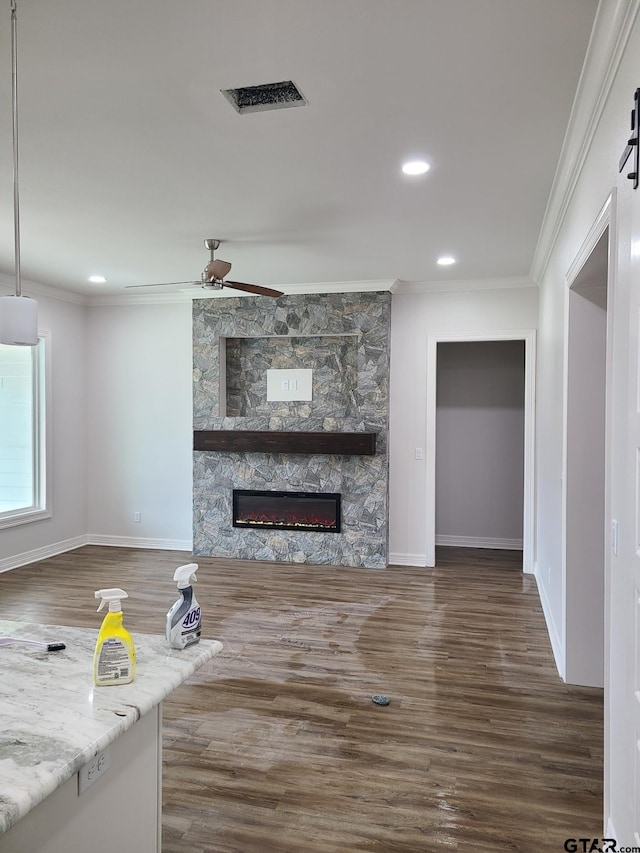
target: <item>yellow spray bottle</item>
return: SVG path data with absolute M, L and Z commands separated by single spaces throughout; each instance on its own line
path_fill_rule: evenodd
M 128 597 L 126 592 L 119 588 L 97 590 L 94 597 L 101 599 L 98 613 L 108 602 L 110 611 L 105 615 L 99 632 L 95 650 L 93 663 L 94 683 L 99 686 L 106 685 L 126 684 L 132 681 L 135 675 L 136 663 L 136 656 L 134 644 L 131 635 L 123 625 L 123 617 L 120 600 Z

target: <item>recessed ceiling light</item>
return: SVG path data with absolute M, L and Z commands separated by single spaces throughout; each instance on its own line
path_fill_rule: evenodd
M 104 276 L 98 275 L 93 275 L 89 277 L 88 281 L 92 283 L 104 283 L 106 282 L 106 278 Z
M 404 174 L 414 176 L 425 174 L 429 170 L 430 166 L 427 162 L 420 160 L 414 160 L 403 163 L 402 170 Z
M 441 256 L 437 261 L 438 265 L 445 266 L 451 265 L 456 263 L 456 259 L 451 256 Z

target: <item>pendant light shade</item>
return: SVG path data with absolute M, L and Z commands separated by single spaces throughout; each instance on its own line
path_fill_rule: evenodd
M 0 297 L 0 344 L 34 346 L 38 344 L 38 334 L 37 303 L 34 299 L 24 296 L 9 295 Z
M 16 0 L 11 0 L 11 44 L 12 66 L 12 118 L 13 140 L 13 180 L 14 214 L 15 268 L 15 295 L 0 297 L 0 344 L 34 346 L 38 344 L 37 312 L 37 302 L 21 293 L 20 245 L 19 190 L 18 169 L 18 100 L 17 77 L 17 27 Z

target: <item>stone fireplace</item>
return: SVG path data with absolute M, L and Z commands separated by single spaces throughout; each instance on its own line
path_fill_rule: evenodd
M 194 388 L 194 555 L 321 564 L 386 567 L 388 550 L 388 419 L 390 296 L 389 292 L 282 296 L 276 300 L 256 297 L 198 299 L 193 302 Z M 340 495 L 340 531 L 309 525 L 234 524 L 234 492 L 318 494 Z M 294 376 L 309 385 L 310 393 L 301 393 L 281 377 Z M 275 375 L 278 393 L 275 399 L 272 390 Z

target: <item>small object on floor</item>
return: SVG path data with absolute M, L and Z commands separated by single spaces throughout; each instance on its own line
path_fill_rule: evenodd
M 390 704 L 390 700 L 387 696 L 380 694 L 374 694 L 371 698 L 374 703 L 381 706 L 386 706 Z
M 7 637 L 0 637 L 0 646 L 7 645 L 12 645 L 16 643 L 31 645 L 46 649 L 46 651 L 59 651 L 65 649 L 66 645 L 61 642 L 55 642 L 49 643 L 26 639 L 25 638 Z

